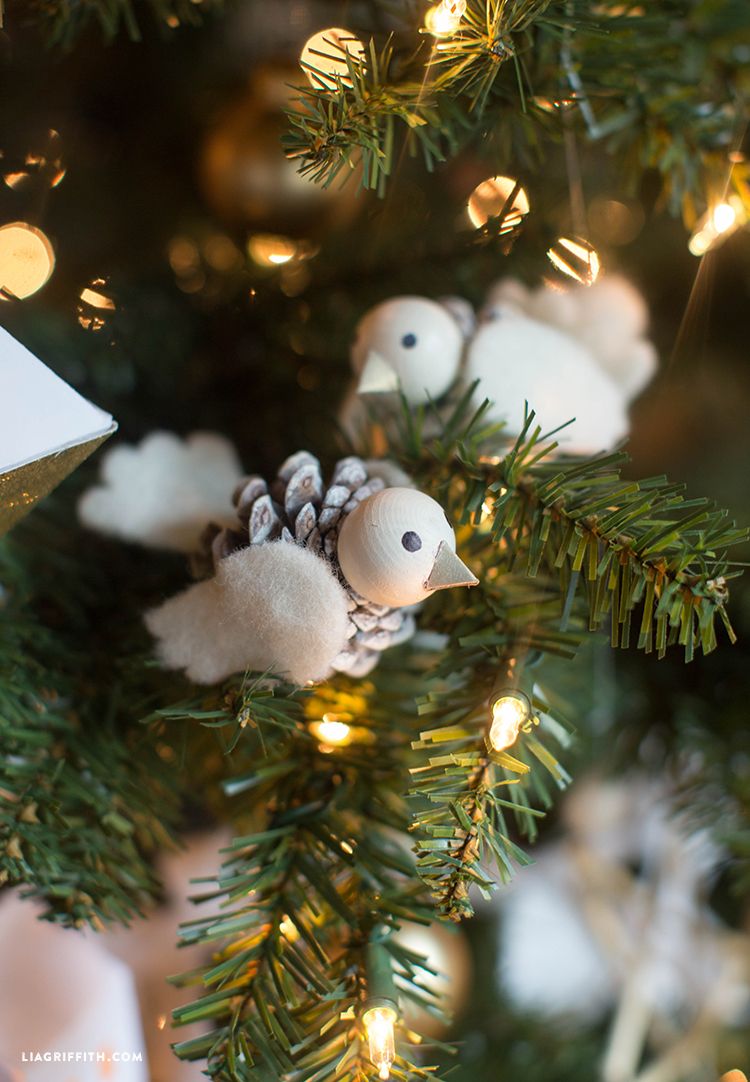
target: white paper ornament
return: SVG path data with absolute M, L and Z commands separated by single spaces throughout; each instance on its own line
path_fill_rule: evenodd
M 6 331 L 0 327 L 0 534 L 5 532 L 97 448 L 117 427 L 111 416 L 84 399 L 35 357 Z
M 351 513 L 342 527 L 338 544 L 338 556 L 343 574 L 355 591 L 374 603 L 398 607 L 415 604 L 423 600 L 436 590 L 454 586 L 475 585 L 478 581 L 455 553 L 455 536 L 441 506 L 426 494 L 407 488 L 389 488 L 372 496 Z
M 463 349 L 463 334 L 456 320 L 442 304 L 422 297 L 405 296 L 394 298 L 376 306 L 365 315 L 358 326 L 351 354 L 352 365 L 359 378 L 358 390 L 361 395 L 401 391 L 410 404 L 418 404 L 430 398 L 437 399 L 447 391 L 458 375 Z

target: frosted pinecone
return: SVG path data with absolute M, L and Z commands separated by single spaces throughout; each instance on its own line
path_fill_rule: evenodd
M 358 678 L 367 675 L 376 665 L 381 652 L 410 638 L 415 630 L 414 616 L 409 609 L 390 607 L 369 602 L 351 588 L 341 573 L 337 555 L 338 534 L 344 519 L 360 502 L 387 486 L 380 477 L 370 477 L 365 463 L 353 455 L 337 462 L 329 487 L 325 487 L 319 461 L 307 451 L 299 451 L 284 462 L 270 486 L 259 476 L 246 477 L 237 485 L 233 498 L 239 520 L 234 528 L 221 528 L 211 523 L 204 532 L 202 550 L 193 558 L 193 571 L 200 577 L 212 575 L 219 560 L 244 547 L 275 541 L 293 543 L 306 547 L 328 561 L 348 595 L 349 605 L 348 644 L 332 663 L 332 669 Z

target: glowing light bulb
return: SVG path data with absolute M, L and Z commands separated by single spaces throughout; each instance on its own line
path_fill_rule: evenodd
M 352 731 L 350 726 L 331 713 L 325 713 L 320 721 L 312 722 L 309 727 L 313 735 L 319 740 L 322 750 L 329 750 L 334 747 L 340 747 L 348 745 L 352 739 Z
M 547 255 L 550 261 L 556 269 L 566 276 L 571 278 L 583 285 L 590 286 L 596 281 L 601 270 L 601 261 L 597 251 L 588 241 L 578 238 L 561 237 L 547 250 Z
M 341 28 L 333 27 L 316 33 L 308 39 L 303 48 L 300 58 L 300 64 L 312 86 L 316 89 L 335 90 L 340 86 L 351 87 L 352 83 L 349 68 L 348 59 L 350 55 L 355 65 L 364 63 L 366 53 L 364 44 L 349 31 Z
M 712 223 L 717 233 L 721 234 L 726 232 L 732 228 L 735 224 L 737 219 L 737 215 L 734 207 L 730 204 L 725 202 L 717 205 L 713 210 L 711 214 Z
M 395 1011 L 388 1007 L 379 1007 L 368 1010 L 364 1015 L 363 1020 L 367 1033 L 369 1044 L 369 1056 L 373 1065 L 378 1071 L 379 1078 L 385 1082 L 390 1076 L 390 1071 L 395 1059 L 395 1042 L 394 1025 L 397 1017 Z
M 279 267 L 292 262 L 300 262 L 311 257 L 317 253 L 317 248 L 309 242 L 302 240 L 296 240 L 281 235 L 260 233 L 251 235 L 248 239 L 247 244 L 248 253 L 253 261 L 260 267 Z
M 522 692 L 512 691 L 502 695 L 493 703 L 492 710 L 493 719 L 489 736 L 491 746 L 496 751 L 502 751 L 512 746 L 515 742 L 523 726 L 531 719 L 531 706 L 527 697 Z
M 288 915 L 285 915 L 279 924 L 279 933 L 290 943 L 294 943 L 299 937 L 299 933 L 294 923 Z
M 436 38 L 442 38 L 450 36 L 458 30 L 467 6 L 466 0 L 441 0 L 441 2 L 430 7 L 425 14 L 425 29 Z
M 728 200 L 719 203 L 708 210 L 698 222 L 688 242 L 688 247 L 691 254 L 699 257 L 719 246 L 747 221 L 747 214 L 741 202 L 734 196 L 730 196 Z

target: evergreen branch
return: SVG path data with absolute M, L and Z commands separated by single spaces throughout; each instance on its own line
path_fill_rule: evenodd
M 52 500 L 0 544 L 0 746 L 0 884 L 21 885 L 24 894 L 43 902 L 45 918 L 66 925 L 127 923 L 161 893 L 152 865 L 153 851 L 170 845 L 178 809 L 177 782 L 166 755 L 171 750 L 149 733 L 123 725 L 129 695 L 145 695 L 144 683 L 132 684 L 118 667 L 101 669 L 87 633 L 101 634 L 101 624 L 93 610 L 99 593 L 95 565 L 81 559 L 81 547 L 75 535 L 60 543 L 68 513 L 56 517 Z M 49 535 L 58 537 L 58 545 L 50 546 Z M 144 673 L 140 661 L 132 671 Z
M 455 149 L 455 140 L 450 127 L 439 113 L 430 90 L 417 83 L 389 84 L 384 81 L 392 62 L 393 52 L 390 42 L 378 55 L 371 41 L 367 61 L 355 58 L 341 49 L 346 58 L 349 74 L 348 78 L 339 78 L 334 88 L 301 88 L 296 108 L 289 113 L 291 129 L 282 138 L 288 157 L 299 161 L 301 173 L 326 186 L 336 179 L 344 168 L 360 169 L 363 186 L 383 192 L 385 181 L 392 171 L 397 124 L 404 128 L 411 151 L 419 147 L 428 170 L 444 159 L 446 149 Z
M 430 57 L 430 66 L 437 69 L 436 90 L 467 96 L 469 110 L 483 110 L 502 64 L 511 59 L 516 60 L 521 45 L 517 39 L 539 21 L 554 0 L 470 0 L 459 32 L 438 44 Z M 518 84 L 523 96 L 523 85 Z
M 470 389 L 432 442 L 422 439 L 412 418 L 406 419 L 401 437 L 403 452 L 419 482 L 437 494 L 458 520 L 480 526 L 483 514 L 491 514 L 496 573 L 557 579 L 563 631 L 581 594 L 586 602 L 589 630 L 597 630 L 609 615 L 612 646 L 629 646 L 635 616 L 639 612 L 637 647 L 663 656 L 668 644 L 679 643 L 690 661 L 698 649 L 707 654 L 716 647 L 716 620 L 723 624 L 731 642 L 735 639 L 726 610 L 728 580 L 740 573 L 728 558 L 728 550 L 745 540 L 749 534 L 706 498 L 687 499 L 683 486 L 657 477 L 638 482 L 620 476 L 629 458 L 622 451 L 588 458 L 556 457 L 556 444 L 544 439 L 530 412 L 523 430 L 510 449 L 498 446 L 499 426 L 482 427 L 483 409 L 470 416 Z
M 137 5 L 131 0 L 34 0 L 22 4 L 20 0 L 8 0 L 8 18 L 13 19 L 17 14 L 24 23 L 37 25 L 50 45 L 70 48 L 84 31 L 92 24 L 97 24 L 105 40 L 110 41 L 123 29 L 133 41 L 141 37 Z M 145 5 L 149 7 L 151 16 L 164 27 L 174 28 L 180 25 L 194 25 L 200 22 L 202 9 L 219 10 L 224 0 L 204 0 L 198 5 L 191 0 L 144 0 Z
M 689 661 L 697 648 L 709 652 L 716 644 L 714 623 L 720 618 L 733 638 L 726 610 L 726 578 L 734 574 L 725 551 L 748 536 L 705 500 L 686 500 L 682 487 L 658 478 L 638 483 L 619 476 L 627 457 L 620 453 L 585 459 L 556 458 L 556 444 L 544 439 L 531 414 L 515 443 L 502 445 L 502 426 L 484 424 L 485 406 L 472 410 L 473 386 L 445 419 L 434 413 L 439 435 L 424 438 L 424 412 L 403 410 L 398 456 L 424 487 L 439 499 L 452 519 L 463 523 L 456 539 L 468 564 L 479 570 L 480 585 L 466 598 L 448 595 L 435 599 L 430 623 L 449 636 L 443 655 L 433 670 L 447 685 L 427 696 L 419 710 L 437 722 L 413 744 L 422 761 L 412 771 L 411 796 L 419 802 L 412 826 L 417 836 L 418 869 L 443 914 L 457 921 L 473 912 L 469 892 L 472 884 L 485 894 L 494 887 L 487 868 L 496 863 L 503 882 L 526 857 L 510 836 L 506 816 L 510 810 L 521 833 L 534 838 L 536 817 L 552 803 L 541 769 L 561 788 L 568 775 L 536 732 L 521 735 L 510 754 L 494 752 L 488 740 L 493 697 L 501 687 L 517 687 L 523 671 L 545 654 L 574 654 L 580 638 L 579 612 L 585 600 L 590 631 L 610 614 L 613 645 L 628 646 L 634 613 L 640 604 L 639 647 L 664 653 L 669 642 L 682 643 Z M 564 745 L 568 742 L 563 719 L 546 706 L 548 699 L 535 682 L 535 707 L 543 714 L 540 730 Z
M 713 190 L 726 183 L 726 156 L 743 132 L 747 87 L 740 56 L 746 42 L 747 26 L 743 0 L 661 0 L 646 7 L 609 0 L 471 0 L 457 33 L 415 50 L 418 29 L 415 16 L 408 52 L 394 64 L 390 46 L 377 55 L 372 44 L 365 64 L 352 64 L 351 87 L 342 82 L 337 90 L 305 90 L 292 114 L 286 148 L 306 173 L 323 183 L 363 159 L 364 184 L 383 192 L 402 138 L 411 150 L 421 148 L 428 169 L 469 143 L 492 144 L 496 157 L 521 162 L 525 172 L 547 168 L 546 152 L 562 139 L 563 123 L 620 156 L 634 175 L 629 180 L 634 187 L 644 168 L 656 168 L 664 180 L 664 194 L 673 212 L 681 212 L 690 226 Z M 737 192 L 747 202 L 747 186 L 738 183 Z
M 549 704 L 537 678 L 531 698 L 534 709 L 542 715 L 538 731 L 521 736 L 510 751 L 495 752 L 488 739 L 493 700 L 503 687 L 518 687 L 525 665 L 534 673 L 542 654 L 572 654 L 579 643 L 577 635 L 556 633 L 557 612 L 554 592 L 507 577 L 494 578 L 477 588 L 464 616 L 457 624 L 436 672 L 462 674 L 422 700 L 419 716 L 432 724 L 412 746 L 420 755 L 420 765 L 412 768 L 411 796 L 418 804 L 411 827 L 416 836 L 417 870 L 435 898 L 439 913 L 457 922 L 474 913 L 469 891 L 473 885 L 486 897 L 496 887 L 490 872 L 495 865 L 504 884 L 512 877 L 514 867 L 530 863 L 526 853 L 513 840 L 509 817 L 520 834 L 532 843 L 537 836 L 537 820 L 552 806 L 552 796 L 539 768 L 543 767 L 559 789 L 571 780 L 544 738 L 551 738 L 564 748 L 570 743 L 566 722 Z M 452 617 L 445 615 L 443 621 L 448 626 Z
M 405 831 L 406 813 L 397 790 L 409 734 L 393 724 L 393 708 L 404 696 L 399 679 L 361 686 L 341 677 L 313 691 L 294 689 L 267 679 L 238 682 L 217 694 L 215 703 L 184 704 L 159 714 L 167 723 L 191 716 L 220 729 L 231 725 L 232 760 L 240 771 L 225 783 L 238 822 L 263 823 L 234 840 L 220 874 L 198 900 L 219 902 L 219 912 L 184 925 L 183 942 L 211 944 L 213 958 L 207 968 L 183 975 L 178 982 L 204 988 L 197 1001 L 175 1012 L 177 1024 L 204 1022 L 208 1031 L 175 1047 L 185 1059 L 206 1058 L 209 1075 L 222 1080 L 310 1079 L 361 1082 L 373 1072 L 363 1049 L 360 1017 L 365 989 L 364 951 L 373 936 L 385 934 L 402 994 L 436 1010 L 434 999 L 420 981 L 420 959 L 389 939 L 404 921 L 430 922 L 430 908 L 409 856 L 392 839 L 393 830 Z M 335 702 L 338 717 L 366 714 L 368 740 L 332 750 L 318 744 L 304 720 L 318 718 Z M 398 1060 L 395 1076 L 415 1079 L 434 1076 L 406 1059 Z M 369 749 L 377 738 L 377 760 Z

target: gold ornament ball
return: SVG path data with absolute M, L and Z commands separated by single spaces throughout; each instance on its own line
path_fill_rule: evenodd
M 292 238 L 318 238 L 330 228 L 347 224 L 359 209 L 357 177 L 351 177 L 343 187 L 337 181 L 326 189 L 298 173 L 298 163 L 286 157 L 280 139 L 288 124 L 285 113 L 298 93 L 293 87 L 300 84 L 302 76 L 299 68 L 265 64 L 254 71 L 244 94 L 229 105 L 205 139 L 199 165 L 199 181 L 206 200 L 213 211 L 227 224 L 254 232 Z
M 314 89 L 337 90 L 339 86 L 352 87 L 350 72 L 348 56 L 356 65 L 365 63 L 366 50 L 362 42 L 348 30 L 336 27 L 332 27 L 318 32 L 311 36 L 305 44 L 300 57 L 300 65 Z
M 24 299 L 35 293 L 44 286 L 50 277 L 55 265 L 55 255 L 50 241 L 40 229 L 22 221 L 0 226 L 0 296 L 2 300 Z
M 485 229 L 500 238 L 517 231 L 530 211 L 529 198 L 524 188 L 513 178 L 505 176 L 496 176 L 487 179 L 475 187 L 468 199 L 467 211 L 471 224 L 477 229 Z
M 601 270 L 601 261 L 598 253 L 592 244 L 583 238 L 577 237 L 560 237 L 547 251 L 548 259 L 558 272 L 566 278 L 572 279 L 582 285 L 588 286 L 593 284 L 597 279 Z

